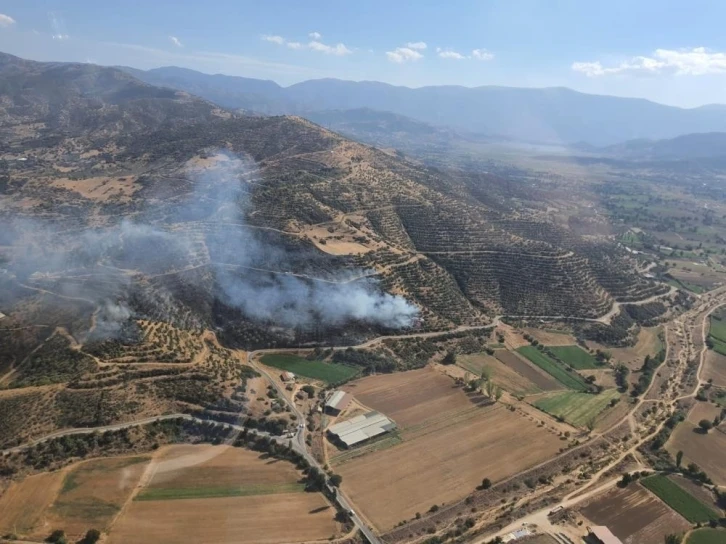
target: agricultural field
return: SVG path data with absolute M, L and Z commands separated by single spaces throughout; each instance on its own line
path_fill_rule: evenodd
M 559 363 L 548 356 L 533 346 L 522 346 L 517 351 L 568 388 L 571 389 L 583 391 L 587 389 L 587 385 L 583 378 L 575 372 L 569 371 Z
M 664 347 L 659 337 L 659 333 L 662 331 L 662 327 L 642 327 L 638 336 L 637 341 L 635 345 L 621 348 L 609 348 L 593 342 L 587 342 L 588 347 L 592 349 L 600 349 L 610 352 L 612 356 L 611 362 L 615 364 L 619 363 L 623 363 L 632 370 L 636 370 L 642 366 L 643 360 L 646 355 L 654 356 Z
M 715 313 L 710 316 L 709 334 L 708 339 L 710 348 L 718 354 L 726 356 L 726 322 L 720 316 Z
M 719 386 L 726 387 L 726 355 L 723 355 L 712 350 L 708 350 L 706 353 L 702 376 L 704 380 L 712 380 L 715 385 Z
M 522 332 L 530 335 L 542 344 L 549 346 L 566 346 L 576 344 L 576 338 L 571 333 L 554 329 L 525 328 Z
M 532 364 L 524 358 L 520 356 L 515 352 L 504 350 L 495 350 L 495 357 L 509 368 L 521 375 L 534 384 L 539 389 L 543 391 L 551 391 L 563 389 L 563 385 L 551 376 Z
M 52 527 L 47 523 L 45 513 L 62 487 L 64 476 L 62 471 L 45 473 L 28 477 L 21 481 L 13 484 L 0 497 L 0 535 L 14 532 L 20 535 L 33 535 L 44 537 L 48 535 Z
M 718 520 L 719 514 L 713 509 L 694 497 L 684 489 L 665 476 L 659 475 L 654 475 L 642 480 L 642 485 L 651 491 L 670 507 L 692 523 L 706 523 L 712 520 Z
M 625 544 L 662 544 L 666 535 L 672 533 L 681 533 L 686 531 L 692 526 L 685 519 L 669 508 L 661 501 L 638 484 L 632 484 L 624 489 L 616 488 L 595 498 L 578 511 L 595 525 L 607 525 L 620 540 Z
M 273 543 L 327 539 L 338 535 L 339 529 L 334 519 L 335 511 L 319 493 L 307 493 L 299 482 L 300 474 L 290 462 L 263 459 L 259 453 L 228 446 L 205 446 L 178 445 L 161 449 L 153 460 L 141 489 L 113 526 L 109 539 L 110 544 L 132 542 L 144 534 L 144 539 L 163 544 L 184 541 L 226 543 Z
M 591 354 L 584 350 L 580 346 L 574 345 L 565 345 L 563 346 L 548 346 L 548 349 L 551 351 L 561 360 L 572 367 L 579 370 L 600 368 L 602 366 Z
M 717 406 L 703 402 L 698 402 L 690 411 L 686 420 L 677 425 L 665 447 L 674 457 L 679 450 L 684 452 L 683 465 L 694 462 L 702 469 L 719 485 L 726 485 L 726 463 L 724 463 L 724 452 L 726 452 L 726 424 L 722 423 L 718 428 L 712 430 L 707 434 L 703 434 L 698 427 L 698 422 L 702 419 L 713 420 L 715 416 L 719 414 L 721 409 Z
M 720 528 L 721 529 L 707 528 L 702 528 L 696 530 L 689 534 L 685 544 L 723 544 L 726 540 L 726 529 Z
M 537 399 L 533 404 L 538 408 L 577 427 L 583 427 L 590 424 L 594 427 L 596 421 L 606 409 L 610 406 L 613 401 L 617 402 L 621 395 L 616 389 L 609 389 L 597 395 L 577 392 L 567 392 L 557 393 Z
M 297 375 L 325 382 L 330 384 L 335 383 L 339 383 L 350 379 L 359 373 L 360 369 L 349 366 L 336 363 L 331 363 L 306 359 L 297 355 L 289 354 L 266 354 L 261 357 L 261 362 L 268 366 L 291 372 Z
M 330 461 L 334 470 L 343 477 L 343 488 L 354 503 L 380 532 L 388 530 L 404 519 L 411 519 L 417 512 L 424 513 L 433 505 L 457 500 L 474 490 L 485 476 L 495 482 L 545 460 L 556 454 L 562 445 L 557 433 L 506 409 L 502 404 L 477 405 L 448 378 L 429 368 L 417 371 L 364 378 L 345 386 L 366 406 L 386 414 L 400 425 L 400 439 L 387 447 L 337 461 L 335 457 Z M 379 490 L 395 482 L 395 492 L 382 494 Z M 528 440 L 522 441 L 520 437 L 526 434 Z
M 505 390 L 516 395 L 524 395 L 538 393 L 542 391 L 532 382 L 506 365 L 496 358 L 484 353 L 479 354 L 463 355 L 457 356 L 457 365 L 476 376 L 481 376 L 483 371 L 487 373 L 493 382 L 500 386 Z

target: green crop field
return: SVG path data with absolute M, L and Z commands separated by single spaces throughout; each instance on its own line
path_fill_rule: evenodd
M 600 367 L 597 361 L 592 355 L 576 345 L 571 345 L 569 346 L 552 346 L 547 348 L 551 351 L 561 360 L 576 369 L 591 369 Z
M 721 544 L 726 543 L 726 529 L 703 528 L 694 531 L 687 538 L 686 544 Z
M 568 392 L 558 393 L 536 400 L 534 406 L 556 417 L 560 417 L 569 423 L 576 426 L 584 426 L 590 421 L 596 419 L 599 414 L 608 407 L 612 400 L 620 398 L 620 393 L 615 389 L 610 389 L 596 395 L 578 392 Z
M 655 475 L 642 480 L 642 484 L 666 503 L 670 507 L 692 523 L 705 523 L 711 520 L 719 520 L 719 515 L 714 510 L 694 497 L 685 490 L 666 477 L 661 475 Z
M 286 354 L 266 354 L 260 359 L 264 364 L 270 366 L 291 372 L 298 375 L 331 383 L 337 383 L 345 381 L 357 375 L 360 371 L 359 369 L 349 366 L 333 363 L 328 363 L 320 361 L 311 361 L 296 355 Z
M 268 484 L 227 487 L 204 487 L 182 488 L 169 488 L 147 489 L 138 494 L 133 500 L 137 501 L 173 500 L 180 499 L 232 497 L 242 496 L 265 495 L 283 493 L 293 493 L 302 492 L 306 489 L 304 484 L 292 482 L 294 483 Z
M 720 319 L 714 318 L 712 315 L 710 319 L 710 324 L 709 335 L 717 340 L 719 340 L 722 342 L 726 342 L 726 321 Z
M 532 346 L 522 346 L 516 350 L 537 366 L 552 376 L 568 388 L 583 391 L 589 387 L 581 376 L 575 372 L 569 371 L 562 365 L 537 349 Z

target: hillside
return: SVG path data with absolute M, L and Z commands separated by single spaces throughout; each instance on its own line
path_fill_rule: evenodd
M 689 160 L 726 158 L 726 132 L 713 132 L 711 133 L 688 134 L 669 139 L 657 140 L 633 140 L 594 151 L 617 157 L 638 160 Z
M 657 104 L 648 100 L 584 94 L 565 88 L 546 88 L 540 89 L 487 86 L 474 88 L 455 86 L 435 86 L 410 88 L 369 81 L 356 82 L 332 79 L 309 80 L 284 88 L 273 82 L 221 75 L 210 75 L 175 67 L 167 67 L 146 71 L 126 69 L 144 81 L 191 92 L 229 108 L 256 111 L 268 114 L 294 114 L 303 115 L 324 110 L 345 110 L 367 108 L 403 115 L 430 124 L 499 137 L 562 144 L 581 142 L 602 146 L 640 138 L 657 139 L 672 138 L 683 134 L 726 130 L 726 109 L 715 107 L 685 109 Z
M 10 137 L 3 152 L 2 198 L 4 286 L 0 310 L 23 321 L 54 302 L 53 295 L 76 301 L 78 308 L 46 313 L 51 325 L 67 327 L 72 310 L 72 335 L 81 340 L 105 327 L 114 333 L 132 317 L 163 321 L 182 328 L 213 328 L 231 345 L 251 348 L 308 343 L 346 343 L 415 324 L 429 330 L 487 323 L 494 314 L 596 317 L 607 313 L 615 300 L 639 300 L 664 289 L 634 273 L 625 252 L 604 239 L 581 238 L 563 222 L 554 223 L 542 213 L 543 194 L 496 176 L 427 169 L 349 140 L 297 117 L 238 117 L 188 95 L 151 87 L 117 70 L 84 65 L 40 64 L 4 57 L 0 77 L 7 94 L 0 127 Z M 44 84 L 21 85 L 31 77 Z

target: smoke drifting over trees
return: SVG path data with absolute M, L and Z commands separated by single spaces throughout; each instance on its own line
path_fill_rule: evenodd
M 256 168 L 252 162 L 227 155 L 216 155 L 208 166 L 190 165 L 186 176 L 195 183 L 191 195 L 179 202 L 162 206 L 162 212 L 143 213 L 110 226 L 77 232 L 71 236 L 58 232 L 51 220 L 14 219 L 0 227 L 9 235 L 13 257 L 7 267 L 17 280 L 14 284 L 39 287 L 52 281 L 54 292 L 82 300 L 96 307 L 94 336 L 112 337 L 134 313 L 129 304 L 129 291 L 142 292 L 155 299 L 146 303 L 156 306 L 155 313 L 174 312 L 175 301 L 163 286 L 148 287 L 153 279 L 199 269 L 207 270 L 212 274 L 184 277 L 194 288 L 211 293 L 224 304 L 237 308 L 248 318 L 286 327 L 317 325 L 339 326 L 351 320 L 391 328 L 409 326 L 419 310 L 402 297 L 383 292 L 376 281 L 361 270 L 326 271 L 318 277 L 311 273 L 317 269 L 304 264 L 320 258 L 319 252 L 311 246 L 285 243 L 285 235 L 251 227 L 246 221 L 252 210 L 249 180 L 255 178 Z M 199 325 L 200 321 L 187 315 L 187 324 Z

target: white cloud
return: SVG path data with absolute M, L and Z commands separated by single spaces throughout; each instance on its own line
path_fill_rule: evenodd
M 174 44 L 177 47 L 183 47 L 183 45 L 182 43 L 177 37 L 173 36 L 169 36 L 169 39 L 173 45 Z
M 418 41 L 420 42 L 409 42 L 404 46 L 407 48 L 417 50 L 424 50 L 427 48 L 427 44 L 422 41 Z
M 320 33 L 316 32 L 312 32 L 308 34 L 308 37 L 312 39 L 312 40 L 319 41 L 322 37 L 322 35 Z
M 424 57 L 418 50 L 407 47 L 399 47 L 391 51 L 385 53 L 389 61 L 397 63 L 404 63 L 410 61 L 416 61 Z
M 334 46 L 327 45 L 321 42 L 317 41 L 312 41 L 307 44 L 307 46 L 309 49 L 327 54 L 331 54 L 333 55 L 340 56 L 347 55 L 353 52 L 343 44 L 339 43 Z
M 16 22 L 13 18 L 7 15 L 3 14 L 0 13 L 0 27 L 6 28 L 11 26 L 15 24 Z
M 68 34 L 53 34 L 52 37 L 53 40 L 60 40 L 58 41 L 66 40 L 70 37 L 69 36 Z
M 284 45 L 286 41 L 283 37 L 276 35 L 262 35 L 262 40 L 266 41 L 280 45 Z
M 605 67 L 600 61 L 590 62 L 574 62 L 571 67 L 574 71 L 582 73 L 589 77 L 594 77 L 618 74 L 654 75 L 659 74 L 692 75 L 701 75 L 721 73 L 726 72 L 726 53 L 713 52 L 703 47 L 677 50 L 658 49 L 650 56 L 637 56 L 633 57 L 613 66 Z
M 52 38 L 55 40 L 65 40 L 69 38 L 66 28 L 64 20 L 60 16 L 53 12 L 48 12 L 49 19 L 52 30 Z
M 449 59 L 459 60 L 466 59 L 467 57 L 455 51 L 451 50 L 440 50 L 439 51 L 437 47 L 437 53 L 440 58 Z
M 288 41 L 281 36 L 275 35 L 263 35 L 261 38 L 265 41 L 286 46 L 291 49 L 308 49 L 326 54 L 341 56 L 353 53 L 353 51 L 341 43 L 334 45 L 328 45 L 315 39 L 306 44 L 303 44 L 299 42 Z M 311 35 L 318 34 L 319 33 L 311 33 Z
M 485 49 L 473 49 L 471 55 L 471 57 L 478 60 L 487 61 L 494 59 L 494 54 L 490 52 Z

